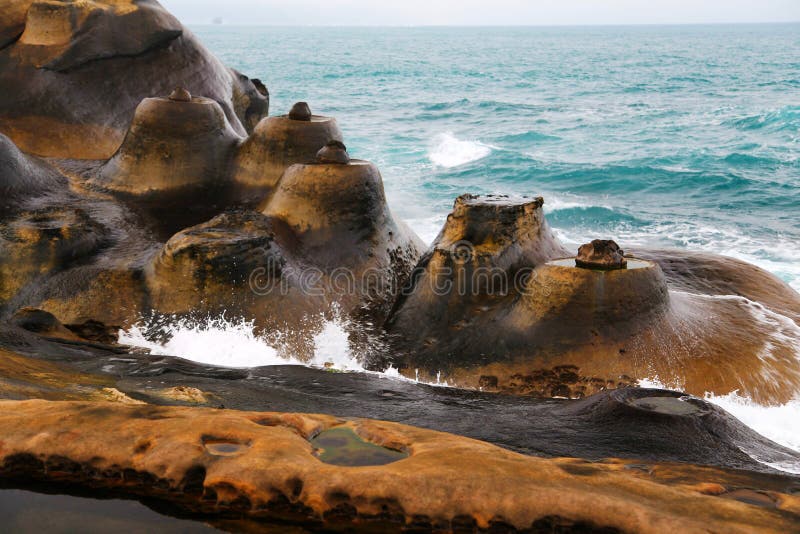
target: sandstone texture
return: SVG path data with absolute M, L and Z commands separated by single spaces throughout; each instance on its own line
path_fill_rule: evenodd
M 262 84 L 226 67 L 208 52 L 188 30 L 154 0 L 74 1 L 68 0 L 12 1 L 0 16 L 0 94 L 5 95 L 0 104 L 0 130 L 26 152 L 49 157 L 93 159 L 108 159 L 121 145 L 137 107 L 144 98 L 168 94 L 177 86 L 184 86 L 193 93 L 217 101 L 236 134 L 244 136 L 267 114 L 269 98 Z
M 139 405 L 29 401 L 0 403 L 0 426 L 3 436 L 0 458 L 2 478 L 28 477 L 100 490 L 116 490 L 159 497 L 194 512 L 217 514 L 231 511 L 245 518 L 352 529 L 399 531 L 403 528 L 442 530 L 504 529 L 508 531 L 619 532 L 788 532 L 798 527 L 800 499 L 788 493 L 791 485 L 779 477 L 757 476 L 689 466 L 653 465 L 644 470 L 625 460 L 594 463 L 571 459 L 545 459 L 522 456 L 484 443 L 437 432 L 364 419 L 345 421 L 329 416 L 160 407 Z M 326 429 L 345 426 L 370 443 L 408 453 L 408 457 L 386 465 L 354 467 L 327 464 L 318 459 L 309 440 Z

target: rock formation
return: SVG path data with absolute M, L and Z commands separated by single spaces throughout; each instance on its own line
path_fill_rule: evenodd
M 40 197 L 49 192 L 59 189 L 66 189 L 67 179 L 50 166 L 39 160 L 23 154 L 7 136 L 0 134 L 0 220 L 5 219 L 26 205 L 30 199 Z
M 185 89 L 179 88 L 168 98 L 146 98 L 137 108 L 130 128 L 122 145 L 113 157 L 101 167 L 89 183 L 129 201 L 135 209 L 144 210 L 162 232 L 169 234 L 203 221 L 225 210 L 231 184 L 227 178 L 236 148 L 241 139 L 233 130 L 219 104 L 210 98 L 194 97 Z
M 268 96 L 263 85 L 225 67 L 202 46 L 192 34 L 154 0 L 85 1 L 53 0 L 13 1 L 4 5 L 0 21 L 0 94 L 5 95 L 0 104 L 0 130 L 26 152 L 46 156 L 66 158 L 106 159 L 113 155 L 122 142 L 136 108 L 144 98 L 168 93 L 183 84 L 190 92 L 215 100 L 221 107 L 235 132 L 243 137 L 268 111 Z
M 612 240 L 595 240 L 590 243 L 582 245 L 579 250 L 575 260 L 577 266 L 590 269 L 597 269 L 606 270 L 621 269 L 627 267 L 627 262 L 624 256 L 624 251 L 620 249 L 616 242 Z
M 371 317 L 385 315 L 397 288 L 405 283 L 422 250 L 422 243 L 400 222 L 395 220 L 387 206 L 380 174 L 375 166 L 367 162 L 350 159 L 339 141 L 320 151 L 322 161 L 330 151 L 338 151 L 340 163 L 318 163 L 292 166 L 283 175 L 260 213 L 248 211 L 226 213 L 208 222 L 181 232 L 169 240 L 148 271 L 148 283 L 155 309 L 161 312 L 187 314 L 193 311 L 230 312 L 252 318 L 262 325 L 299 328 L 306 318 L 331 311 L 331 304 L 346 315 L 368 311 Z
M 343 136 L 334 118 L 313 115 L 307 103 L 296 103 L 288 115 L 266 118 L 260 122 L 253 133 L 240 148 L 234 168 L 234 180 L 237 186 L 240 199 L 247 205 L 256 205 L 262 202 L 274 189 L 279 179 L 286 169 L 295 164 L 308 164 L 316 162 L 316 153 L 331 140 L 343 141 Z
M 581 247 L 578 258 L 556 258 L 567 255 L 546 228 L 539 204 L 523 220 L 543 230 L 509 238 L 507 211 L 490 210 L 497 200 L 471 199 L 458 201 L 439 237 L 420 263 L 408 295 L 400 296 L 386 327 L 401 354 L 393 363 L 409 376 L 423 376 L 457 385 L 511 393 L 547 396 L 580 397 L 610 388 L 627 387 L 649 378 L 700 396 L 709 391 L 722 395 L 735 391 L 764 403 L 788 402 L 800 388 L 800 372 L 795 355 L 797 327 L 780 308 L 773 310 L 747 298 L 733 296 L 745 291 L 740 281 L 764 275 L 758 268 L 738 263 L 736 281 L 727 278 L 725 298 L 709 288 L 715 283 L 691 272 L 683 281 L 674 269 L 667 278 L 657 263 L 631 257 L 623 258 L 616 243 L 600 240 Z M 464 231 L 477 204 L 490 219 L 477 226 L 481 231 Z M 800 299 L 792 290 L 776 291 L 782 284 L 773 278 L 765 286 L 796 302 L 786 308 L 797 310 Z M 520 247 L 510 255 L 503 246 Z M 691 282 L 694 276 L 706 285 Z
M 769 441 L 707 402 L 676 392 L 633 388 L 645 378 L 697 395 L 737 392 L 764 404 L 788 402 L 800 389 L 800 296 L 770 274 L 738 260 L 683 251 L 638 250 L 626 255 L 613 240 L 593 241 L 574 253 L 559 242 L 545 221 L 542 197 L 461 196 L 430 249 L 389 210 L 380 173 L 374 164 L 350 157 L 335 119 L 316 115 L 300 101 L 285 116 L 269 118 L 266 86 L 224 66 L 154 0 L 7 0 L 0 13 L 0 353 L 0 398 L 83 402 L 0 402 L 0 481 L 22 488 L 33 480 L 162 501 L 214 520 L 236 514 L 232 529 L 263 527 L 264 520 L 321 529 L 577 532 L 659 532 L 663 531 L 786 532 L 800 524 L 797 478 L 776 475 L 772 466 L 797 461 L 797 454 Z M 311 355 L 322 321 L 337 314 L 348 319 L 350 341 L 381 371 L 391 363 L 406 376 L 472 389 L 461 391 L 306 367 L 227 369 L 154 355 L 117 344 L 119 330 L 147 318 L 221 316 L 246 319 L 296 360 Z M 365 414 L 488 440 L 526 456 L 481 441 L 360 418 Z M 261 413 L 264 406 L 295 412 L 324 411 L 335 415 Z M 577 455 L 597 461 L 536 457 Z M 703 468 L 669 461 L 714 465 Z
M 0 473 L 5 480 L 23 478 L 163 499 L 193 513 L 231 514 L 254 521 L 279 521 L 313 528 L 394 531 L 411 528 L 420 531 L 456 531 L 482 529 L 505 531 L 660 532 L 665 530 L 739 532 L 789 532 L 800 522 L 800 498 L 792 494 L 792 479 L 742 474 L 717 469 L 665 464 L 638 469 L 636 463 L 621 461 L 593 463 L 572 459 L 544 459 L 521 455 L 477 441 L 391 423 L 359 419 L 346 422 L 335 417 L 133 405 L 129 403 L 57 403 L 32 401 L 0 403 L 0 430 L 4 434 Z M 409 457 L 381 465 L 356 468 L 325 463 L 322 451 L 315 451 L 309 440 L 332 427 L 344 430 L 376 446 L 406 452 Z

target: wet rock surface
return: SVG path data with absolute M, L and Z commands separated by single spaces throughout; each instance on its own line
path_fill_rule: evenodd
M 10 1 L 0 14 L 0 327 L 0 411 L 0 479 L 20 487 L 33 481 L 156 500 L 238 530 L 274 523 L 310 530 L 466 530 L 555 532 L 792 531 L 798 524 L 798 477 L 779 474 L 774 466 L 799 464 L 798 454 L 761 437 L 725 412 L 687 393 L 635 388 L 638 381 L 656 376 L 693 394 L 738 392 L 762 403 L 784 403 L 800 391 L 800 367 L 796 358 L 800 295 L 768 273 L 738 260 L 683 251 L 638 250 L 626 255 L 614 241 L 594 241 L 572 257 L 546 224 L 542 198 L 462 195 L 430 248 L 390 212 L 378 167 L 348 155 L 337 120 L 315 114 L 301 101 L 286 116 L 266 117 L 270 95 L 264 85 L 224 66 L 155 1 Z M 203 365 L 117 345 L 119 330 L 150 319 L 149 334 L 164 342 L 159 321 L 212 316 L 251 320 L 257 334 L 270 333 L 279 353 L 306 361 L 314 352 L 315 337 L 331 316 L 346 320 L 349 345 L 365 366 L 466 388 L 435 387 L 368 374 L 284 366 L 240 370 Z
M 590 243 L 582 245 L 575 260 L 577 266 L 583 268 L 608 270 L 621 269 L 627 267 L 627 261 L 624 256 L 624 252 L 614 240 L 595 240 Z
M 794 528 L 798 518 L 798 498 L 789 493 L 793 481 L 782 477 L 749 475 L 731 471 L 664 464 L 644 466 L 624 461 L 589 462 L 571 459 L 545 459 L 522 456 L 481 442 L 386 422 L 358 419 L 347 424 L 362 438 L 383 447 L 408 449 L 408 457 L 386 464 L 361 468 L 326 464 L 315 456 L 310 439 L 341 424 L 339 419 L 329 416 L 88 403 L 26 402 L 0 403 L 4 445 L 0 455 L 2 477 L 9 481 L 20 477 L 158 497 L 195 513 L 235 513 L 240 517 L 267 521 L 276 519 L 307 526 L 338 525 L 342 528 L 399 530 L 416 524 L 421 530 L 455 530 L 462 522 L 479 529 L 491 529 L 502 523 L 508 531 L 518 531 L 555 522 L 611 531 L 661 532 L 665 528 L 680 528 L 686 532 L 707 529 L 731 532 L 779 532 Z M 116 438 L 112 444 L 106 439 L 110 430 Z M 32 449 L 30 439 L 38 435 L 37 445 Z
M 136 108 L 145 97 L 168 94 L 176 87 L 184 84 L 190 92 L 216 100 L 236 133 L 244 136 L 267 113 L 269 99 L 251 80 L 227 68 L 207 51 L 189 31 L 155 1 L 87 1 L 77 2 L 57 0 L 14 1 L 6 11 L 5 3 L 0 24 L 0 92 L 5 96 L 0 103 L 0 130 L 27 152 L 44 156 L 91 159 L 106 159 L 113 155 L 122 142 Z M 108 90 L 108 79 L 121 90 Z

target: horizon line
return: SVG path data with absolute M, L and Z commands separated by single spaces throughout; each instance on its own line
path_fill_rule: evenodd
M 411 24 L 273 24 L 220 22 L 207 21 L 199 22 L 185 22 L 183 23 L 192 26 L 261 27 L 266 28 L 588 28 L 611 27 L 653 27 L 676 26 L 735 26 L 758 25 L 795 25 L 800 24 L 800 19 L 791 21 L 766 21 L 744 22 L 740 21 L 728 22 L 653 22 L 614 23 L 544 24 Z

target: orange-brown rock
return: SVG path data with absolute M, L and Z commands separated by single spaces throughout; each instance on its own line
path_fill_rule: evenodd
M 176 89 L 169 98 L 150 98 L 143 100 L 137 108 L 133 121 L 122 145 L 113 157 L 100 168 L 97 174 L 89 183 L 117 195 L 138 210 L 145 210 L 153 222 L 160 230 L 173 232 L 200 222 L 224 210 L 227 204 L 227 194 L 230 184 L 228 177 L 235 150 L 241 139 L 231 127 L 220 105 L 214 100 L 203 97 L 192 97 L 186 90 Z
M 25 286 L 38 279 L 44 279 L 77 263 L 85 260 L 100 249 L 108 238 L 108 231 L 81 208 L 48 206 L 42 208 L 26 210 L 9 220 L 0 222 L 0 246 L 3 252 L 0 256 L 0 304 L 14 296 Z
M 4 4 L 0 21 L 0 92 L 5 96 L 0 103 L 0 129 L 27 153 L 65 158 L 108 159 L 122 142 L 137 105 L 146 97 L 167 93 L 179 85 L 185 85 L 191 92 L 207 96 L 219 103 L 236 134 L 245 135 L 267 114 L 268 96 L 263 85 L 225 67 L 215 58 L 171 15 L 154 0 L 102 0 L 94 1 L 40 0 L 21 2 L 13 0 L 7 12 Z
M 315 162 L 316 153 L 331 140 L 343 141 L 343 136 L 335 119 L 317 115 L 311 115 L 311 109 L 293 109 L 290 115 L 266 118 L 260 122 L 251 136 L 244 142 L 239 151 L 234 169 L 234 179 L 237 185 L 239 198 L 246 204 L 256 205 L 272 192 L 284 171 L 293 164 L 305 164 Z
M 238 516 L 258 521 L 283 521 L 321 528 L 394 531 L 412 527 L 423 530 L 493 529 L 546 531 L 661 532 L 791 532 L 799 526 L 798 498 L 789 493 L 793 479 L 663 463 L 643 467 L 627 460 L 593 463 L 572 459 L 546 459 L 524 456 L 470 439 L 389 423 L 359 419 L 346 422 L 335 417 L 99 403 L 29 401 L 0 403 L 0 431 L 3 437 L 0 449 L 0 476 L 5 479 L 42 479 L 51 484 L 64 483 L 99 492 L 113 490 L 131 495 L 167 500 L 190 511 L 214 515 L 235 512 Z M 349 429 L 376 446 L 405 451 L 409 457 L 377 465 L 354 467 L 324 463 L 325 451 L 315 451 L 309 439 L 330 428 Z M 718 490 L 709 494 L 709 484 Z
M 630 256 L 613 270 L 578 267 L 574 257 L 552 260 L 552 256 L 522 263 L 531 270 L 522 278 L 510 277 L 494 257 L 484 263 L 486 271 L 478 271 L 483 249 L 469 240 L 456 243 L 445 237 L 462 207 L 457 207 L 434 246 L 421 263 L 422 271 L 409 295 L 401 298 L 387 324 L 403 355 L 397 362 L 408 376 L 427 376 L 461 386 L 540 396 L 581 397 L 611 388 L 626 387 L 648 378 L 702 397 L 707 392 L 723 395 L 736 391 L 765 404 L 789 402 L 800 389 L 800 365 L 796 357 L 800 328 L 792 319 L 800 307 L 800 297 L 784 284 L 758 268 L 732 260 L 680 253 L 655 252 L 650 255 L 657 263 Z M 552 237 L 516 242 L 531 257 L 545 246 L 557 251 L 560 246 Z M 492 225 L 482 225 L 487 235 L 481 242 L 493 242 Z M 487 297 L 481 287 L 495 284 Z M 665 276 L 660 265 L 669 266 Z M 443 271 L 450 279 L 436 275 Z
M 283 246 L 287 243 L 279 233 L 273 220 L 256 212 L 237 211 L 225 213 L 205 223 L 181 231 L 170 239 L 146 270 L 147 287 L 153 309 L 164 314 L 190 315 L 194 313 L 229 314 L 233 316 L 252 318 L 262 326 L 289 328 L 301 326 L 306 317 L 315 316 L 325 310 L 326 296 L 305 289 L 300 274 L 305 264 Z
M 0 49 L 17 40 L 22 34 L 25 28 L 25 20 L 27 12 L 32 0 L 6 0 L 3 5 L 3 9 L 0 12 Z

